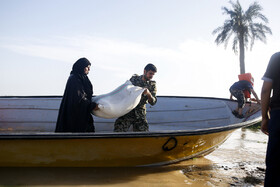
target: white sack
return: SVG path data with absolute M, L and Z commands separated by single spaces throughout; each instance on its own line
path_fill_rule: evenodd
M 92 101 L 97 103 L 98 105 L 99 103 L 99 110 L 94 111 L 94 109 L 92 112 L 94 115 L 103 118 L 117 118 L 126 114 L 136 107 L 139 104 L 141 97 L 142 94 L 145 89 L 137 86 L 134 86 L 129 80 L 111 92 L 109 93 L 93 97 Z

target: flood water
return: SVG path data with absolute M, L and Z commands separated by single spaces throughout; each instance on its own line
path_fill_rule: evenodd
M 197 186 L 263 186 L 264 173 L 265 169 L 265 155 L 268 137 L 258 130 L 254 131 L 250 129 L 237 129 L 226 142 L 213 152 L 205 157 L 197 158 L 170 165 L 158 167 L 128 168 L 0 168 L 0 186 L 105 186 L 114 186 L 118 187 L 122 186 L 137 186 L 141 187 L 146 186 L 150 187 L 159 186 L 163 187 Z

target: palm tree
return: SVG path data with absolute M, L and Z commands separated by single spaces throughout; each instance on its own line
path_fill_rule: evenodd
M 243 11 L 241 6 L 238 0 L 235 4 L 233 1 L 228 2 L 232 5 L 232 10 L 222 6 L 223 14 L 229 15 L 230 19 L 225 20 L 223 26 L 219 27 L 213 31 L 213 34 L 218 34 L 215 43 L 218 45 L 224 43 L 226 48 L 229 40 L 233 34 L 234 35 L 232 48 L 235 54 L 239 53 L 238 52 L 238 46 L 239 48 L 240 72 L 240 74 L 245 73 L 245 47 L 247 50 L 248 46 L 249 39 L 251 40 L 250 47 L 251 51 L 255 40 L 259 40 L 266 43 L 266 33 L 272 34 L 271 29 L 267 26 L 268 20 L 261 12 L 263 8 L 256 2 L 252 3 L 246 12 Z M 255 22 L 256 19 L 260 22 Z

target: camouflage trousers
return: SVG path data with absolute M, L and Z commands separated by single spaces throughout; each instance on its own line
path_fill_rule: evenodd
M 132 124 L 133 126 L 133 131 L 149 131 L 148 123 L 146 119 L 146 110 L 141 108 L 136 108 L 138 109 L 134 109 L 128 113 L 123 116 L 119 117 L 115 122 L 114 127 L 114 131 L 117 132 L 127 132 Z
M 238 103 L 238 108 L 243 108 L 245 105 L 245 96 L 242 90 L 238 90 L 230 89 L 230 93 L 237 99 Z

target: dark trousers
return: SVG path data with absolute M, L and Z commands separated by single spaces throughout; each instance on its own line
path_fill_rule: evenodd
M 280 187 L 280 109 L 276 110 L 272 110 L 271 113 L 271 118 L 269 121 L 268 127 L 269 135 L 268 143 L 266 157 L 266 168 L 265 183 L 264 187 Z

